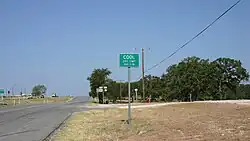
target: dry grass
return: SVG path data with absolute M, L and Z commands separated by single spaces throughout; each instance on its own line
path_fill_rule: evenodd
M 4 102 L 3 100 L 0 104 L 0 108 L 3 107 L 7 107 L 22 105 L 33 104 L 47 103 L 48 101 L 48 103 L 55 102 L 63 102 L 67 101 L 71 99 L 72 98 L 68 96 L 65 96 L 61 97 L 51 97 L 39 98 L 27 99 L 27 97 L 20 97 L 4 98 Z M 14 104 L 14 99 L 15 101 L 15 105 Z M 4 104 L 1 104 L 2 103 Z
M 98 103 L 90 102 L 89 101 L 88 106 L 98 106 L 99 104 Z
M 188 104 L 170 105 L 162 107 L 142 109 L 133 109 L 133 123 L 131 131 L 127 127 L 129 126 L 122 120 L 126 120 L 127 116 L 127 110 L 115 109 L 109 110 L 91 111 L 77 114 L 71 118 L 60 132 L 55 136 L 55 141 L 126 141 L 159 141 L 163 140 L 172 141 L 191 141 L 202 140 L 206 141 L 210 140 L 245 141 L 250 140 L 250 106 L 245 105 L 227 104 L 190 103 Z
M 68 96 L 65 96 L 61 97 L 49 97 L 41 98 L 29 99 L 27 100 L 31 103 L 41 103 L 45 101 L 46 103 L 46 101 L 51 102 L 63 102 L 67 101 L 71 99 L 72 98 Z

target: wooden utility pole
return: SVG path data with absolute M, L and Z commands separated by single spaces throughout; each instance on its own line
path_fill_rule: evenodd
M 142 76 L 142 93 L 141 100 L 144 101 L 145 99 L 145 80 L 144 82 L 145 76 L 145 56 L 144 58 L 145 53 L 144 55 L 145 49 L 143 48 L 141 48 L 141 59 L 142 57 L 141 61 L 142 60 L 141 64 Z M 149 48 L 148 48 L 149 50 L 151 49 Z M 136 48 L 135 49 L 136 51 Z
M 145 92 L 144 79 L 144 70 L 145 72 L 144 67 L 144 48 L 142 48 L 142 94 L 143 92 L 142 101 L 146 100 L 145 99 Z

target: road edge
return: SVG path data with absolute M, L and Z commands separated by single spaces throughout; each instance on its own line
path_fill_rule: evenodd
M 55 136 L 56 131 L 60 129 L 66 122 L 73 114 L 74 113 L 70 113 L 64 120 L 53 129 L 53 131 L 52 131 L 46 136 L 39 141 L 52 141 L 53 139 L 54 134 Z

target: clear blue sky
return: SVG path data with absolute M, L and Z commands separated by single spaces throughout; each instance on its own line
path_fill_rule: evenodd
M 21 88 L 26 88 L 29 93 L 34 84 L 45 84 L 48 88 L 48 93 L 56 92 L 62 95 L 68 94 L 83 95 L 88 95 L 89 88 L 89 84 L 86 79 L 94 68 L 108 67 L 113 73 L 111 77 L 115 79 L 127 79 L 127 70 L 118 67 L 118 54 L 128 52 L 140 52 L 132 50 L 135 48 L 151 48 L 151 51 L 146 51 L 146 68 L 148 68 L 170 54 L 193 36 L 213 20 L 237 0 L 143 0 L 128 0 L 124 1 L 112 0 L 52 0 L 42 0 L 38 1 L 30 0 L 0 0 L 0 47 L 1 51 L 0 60 L 0 87 L 5 88 L 10 88 L 15 84 L 15 91 L 20 91 Z M 250 0 L 244 0 L 201 36 L 183 49 L 170 59 L 163 63 L 160 67 L 153 69 L 150 73 L 154 75 L 161 75 L 170 64 L 176 63 L 185 57 L 194 55 L 204 58 L 215 59 L 218 57 L 230 57 L 241 60 L 246 69 L 250 70 L 249 56 L 250 52 L 250 20 L 249 16 L 250 10 Z M 136 79 L 140 74 L 140 69 L 133 69 L 132 79 Z

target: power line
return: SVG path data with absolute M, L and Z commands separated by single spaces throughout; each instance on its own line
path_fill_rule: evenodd
M 220 19 L 233 8 L 242 0 L 239 0 L 235 3 L 225 11 L 213 21 L 207 26 L 192 38 L 186 42 L 186 43 L 181 46 L 175 51 L 167 57 L 162 60 L 158 63 L 154 65 L 145 71 L 145 73 L 153 69 L 158 66 L 165 61 L 174 55 L 180 50 L 183 48 L 199 36 L 204 32 L 215 23 Z M 141 77 L 140 75 L 139 80 Z

